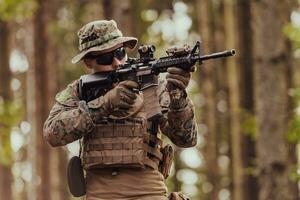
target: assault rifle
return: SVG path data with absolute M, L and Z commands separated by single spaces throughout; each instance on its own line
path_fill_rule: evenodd
M 175 47 L 167 50 L 168 56 L 154 59 L 155 45 L 143 45 L 138 48 L 139 58 L 129 58 L 125 64 L 120 65 L 118 69 L 113 71 L 90 74 L 81 76 L 80 80 L 79 89 L 80 98 L 88 102 L 104 94 L 113 87 L 113 84 L 124 80 L 133 80 L 140 84 L 140 91 L 158 83 L 156 78 L 158 74 L 166 72 L 169 67 L 177 66 L 183 69 L 183 70 L 192 72 L 196 69 L 193 66 L 197 63 L 202 64 L 206 60 L 232 56 L 236 53 L 234 49 L 206 55 L 200 55 L 200 44 L 199 40 L 192 49 L 188 45 L 180 48 Z

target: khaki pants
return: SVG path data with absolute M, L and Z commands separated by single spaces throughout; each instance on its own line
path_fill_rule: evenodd
M 167 189 L 165 185 L 163 176 L 159 171 L 148 168 L 144 169 L 100 169 L 88 170 L 86 174 L 86 200 L 167 200 Z
M 116 199 L 112 198 L 109 200 L 167 200 L 169 199 L 165 196 L 147 196 L 149 197 L 144 197 L 128 198 Z M 109 199 L 95 198 L 84 198 L 87 200 L 107 200 Z

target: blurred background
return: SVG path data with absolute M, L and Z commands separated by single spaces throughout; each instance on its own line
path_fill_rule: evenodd
M 82 64 L 72 65 L 70 60 L 78 51 L 77 32 L 81 26 L 91 21 L 101 19 L 114 19 L 125 35 L 139 37 L 139 44 L 154 44 L 157 49 L 155 57 L 164 56 L 166 48 L 176 45 L 188 44 L 193 45 L 198 40 L 202 41 L 202 54 L 235 48 L 238 54 L 234 57 L 208 61 L 198 67 L 188 88 L 189 95 L 195 104 L 199 132 L 197 147 L 185 149 L 176 148 L 176 155 L 172 168 L 171 175 L 166 182 L 170 191 L 182 191 L 194 200 L 292 200 L 299 199 L 299 184 L 300 170 L 299 166 L 300 112 L 300 59 L 300 9 L 298 0 L 160 0 L 101 0 L 0 0 L 0 200 L 56 200 L 79 199 L 71 197 L 67 188 L 66 169 L 68 160 L 74 155 L 78 155 L 79 146 L 77 142 L 58 148 L 52 148 L 43 140 L 42 133 L 43 124 L 54 102 L 55 94 L 86 72 Z M 136 51 L 129 54 L 135 57 Z

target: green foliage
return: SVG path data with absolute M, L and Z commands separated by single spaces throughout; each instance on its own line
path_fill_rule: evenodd
M 292 96 L 293 100 L 295 105 L 300 105 L 300 88 L 291 88 L 293 89 L 289 89 L 289 95 Z
M 300 139 L 300 116 L 296 113 L 293 118 L 289 121 L 288 127 L 288 131 L 286 137 L 287 141 L 294 144 L 298 143 Z M 300 101 L 300 88 L 294 88 L 289 90 L 289 95 L 292 96 L 295 106 L 298 107 L 299 107 Z M 297 108 L 295 109 L 298 110 Z
M 259 171 L 257 167 L 252 166 L 250 167 L 246 167 L 245 169 L 245 173 L 246 175 L 250 175 L 254 177 L 258 177 L 259 173 Z
M 243 133 L 249 136 L 250 136 L 251 139 L 254 140 L 257 138 L 257 130 L 255 116 L 251 113 L 245 110 L 241 112 L 241 129 Z
M 37 7 L 37 4 L 35 0 L 0 0 L 0 19 L 5 20 L 22 20 L 22 19 L 31 17 L 33 13 Z
M 299 142 L 300 138 L 300 118 L 299 116 L 295 116 L 289 123 L 288 132 L 286 138 L 288 142 L 296 144 Z
M 295 49 L 296 49 L 300 48 L 300 27 L 294 24 L 290 23 L 284 27 L 283 31 L 284 33 L 293 43 L 292 43 Z
M 10 136 L 11 128 L 19 123 L 23 117 L 24 111 L 21 103 L 13 102 L 3 103 L 5 102 L 0 102 L 0 154 L 0 163 L 5 165 L 9 165 L 11 163 L 12 159 L 12 153 L 10 140 Z
M 298 170 L 299 168 L 300 167 L 295 165 L 291 167 L 289 171 L 289 179 L 294 182 L 297 183 L 298 183 L 300 179 L 300 175 Z

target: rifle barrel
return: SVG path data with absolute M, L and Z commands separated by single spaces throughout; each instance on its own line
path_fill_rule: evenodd
M 216 58 L 225 57 L 231 56 L 235 55 L 235 50 L 233 49 L 229 50 L 228 50 L 221 52 L 219 52 L 215 53 L 202 56 L 201 55 L 199 60 L 202 61 Z

